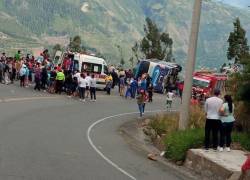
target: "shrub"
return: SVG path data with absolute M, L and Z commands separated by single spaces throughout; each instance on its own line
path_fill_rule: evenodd
M 156 131 L 157 135 L 162 136 L 163 134 L 167 134 L 171 132 L 176 131 L 178 129 L 179 115 L 178 113 L 164 114 L 160 113 L 153 117 L 152 120 L 149 125 L 151 127 Z
M 250 132 L 250 118 L 249 114 L 250 112 L 249 105 L 245 104 L 247 103 L 240 102 L 236 102 L 238 103 L 235 103 L 236 108 L 235 109 L 235 116 L 236 120 L 235 125 L 237 131 L 241 131 L 248 132 L 246 131 Z
M 204 128 L 205 126 L 205 121 L 206 117 L 203 109 L 202 106 L 198 105 L 192 105 L 190 108 L 190 112 L 189 127 L 192 128 Z
M 185 159 L 186 153 L 189 149 L 194 148 L 198 148 L 202 146 L 204 141 L 204 129 L 187 129 L 189 130 L 181 131 L 177 131 L 170 134 L 164 139 L 164 142 L 166 147 L 166 151 L 165 156 L 170 159 L 174 161 L 182 161 Z
M 242 148 L 243 148 L 248 151 L 250 151 L 250 134 L 246 133 L 244 133 L 234 132 L 232 135 L 232 141 L 240 144 Z

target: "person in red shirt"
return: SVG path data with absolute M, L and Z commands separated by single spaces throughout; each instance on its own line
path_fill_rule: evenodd
M 199 105 L 199 102 L 196 96 L 192 96 L 191 101 L 191 105 Z
M 245 162 L 242 166 L 242 169 L 241 167 L 243 177 L 248 173 L 246 172 L 250 172 L 250 154 L 247 154 L 247 156 L 248 156 L 246 161 Z
M 184 82 L 179 82 L 178 85 L 179 94 L 182 101 L 182 95 L 184 87 Z

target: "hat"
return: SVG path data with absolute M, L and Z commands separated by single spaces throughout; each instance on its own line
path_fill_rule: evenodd
M 215 89 L 214 91 L 214 95 L 218 96 L 219 94 L 220 96 L 220 89 Z

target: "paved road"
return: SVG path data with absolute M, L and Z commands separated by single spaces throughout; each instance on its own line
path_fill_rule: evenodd
M 138 116 L 138 114 L 109 118 L 93 127 L 88 135 L 87 133 L 92 124 L 101 119 L 118 114 L 137 111 L 137 106 L 135 101 L 122 99 L 120 97 L 113 95 L 109 97 L 100 92 L 97 102 L 89 102 L 83 103 L 76 100 L 70 99 L 65 96 L 56 96 L 41 92 L 35 92 L 31 89 L 27 88 L 22 89 L 14 85 L 5 86 L 1 84 L 0 87 L 0 180 L 84 180 L 118 180 L 122 179 L 126 180 L 133 179 L 143 180 L 162 179 L 181 179 L 168 169 L 154 162 L 148 160 L 137 151 L 131 149 L 118 132 L 118 127 L 126 121 L 130 119 Z M 153 110 L 162 109 L 163 101 L 163 97 L 157 96 L 157 101 L 147 106 L 147 110 Z M 104 160 L 93 148 L 88 141 L 91 140 L 96 148 L 108 159 Z

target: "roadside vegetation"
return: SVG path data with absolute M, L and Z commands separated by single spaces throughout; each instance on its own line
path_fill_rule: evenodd
M 230 34 L 228 40 L 229 45 L 227 54 L 228 60 L 233 61 L 233 66 L 239 68 L 237 71 L 229 75 L 229 80 L 227 84 L 227 94 L 231 94 L 234 98 L 235 110 L 235 116 L 236 120 L 234 130 L 232 137 L 233 142 L 232 149 L 239 149 L 247 151 L 250 151 L 250 112 L 250 64 L 250 58 L 249 47 L 247 43 L 246 32 L 241 25 L 239 18 L 237 18 L 234 23 L 234 30 Z M 178 128 L 179 114 L 163 115 L 158 115 L 148 124 L 156 133 L 157 138 L 161 137 L 161 142 L 164 146 L 166 151 L 165 156 L 174 161 L 184 161 L 187 151 L 192 148 L 203 148 L 205 119 L 205 114 L 202 106 L 198 105 L 190 107 L 191 115 L 190 113 L 189 125 L 188 129 L 183 131 L 179 131 Z

